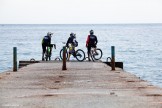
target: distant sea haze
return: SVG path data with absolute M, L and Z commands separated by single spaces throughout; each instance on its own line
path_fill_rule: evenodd
M 37 60 L 41 60 L 42 50 L 41 42 L 43 37 L 49 32 L 53 32 L 54 34 L 52 38 L 52 43 L 55 43 L 57 49 L 52 51 L 52 60 L 59 56 L 59 52 L 64 44 L 61 42 L 66 42 L 71 32 L 76 33 L 77 40 L 79 43 L 78 48 L 82 49 L 87 52 L 85 45 L 86 40 L 90 30 L 93 29 L 95 34 L 98 38 L 98 43 L 97 47 L 101 48 L 103 51 L 103 56 L 102 61 L 106 61 L 107 57 L 111 57 L 111 46 L 115 46 L 115 57 L 116 61 L 120 61 L 124 63 L 124 70 L 128 72 L 132 73 L 141 78 L 148 81 L 152 84 L 162 87 L 162 29 L 162 24 L 88 24 L 74 24 L 76 25 L 69 24 L 53 25 L 47 24 L 49 25 L 42 24 L 36 25 L 20 24 L 22 25 L 16 24 L 10 25 L 0 24 L 0 39 L 1 37 L 0 46 L 0 73 L 8 70 L 12 70 L 13 56 L 13 47 L 17 47 L 18 55 L 18 60 L 29 60 L 33 58 Z M 76 58 L 70 58 L 75 59 Z

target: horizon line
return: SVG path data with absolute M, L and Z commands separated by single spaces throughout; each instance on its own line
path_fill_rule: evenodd
M 162 23 L 50 23 L 52 24 L 46 23 L 0 23 L 0 25 L 110 25 L 123 24 L 162 24 Z

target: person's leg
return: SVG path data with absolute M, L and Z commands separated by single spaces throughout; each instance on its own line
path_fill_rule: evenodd
M 71 54 L 73 54 L 73 49 L 72 45 L 69 45 L 69 50 L 68 57 L 68 62 L 70 59 Z
M 42 54 L 42 61 L 44 61 L 44 55 L 46 51 L 46 45 L 42 44 L 42 51 L 43 49 Z
M 76 57 L 76 53 L 75 48 L 76 47 L 72 46 L 73 52 L 72 52 L 74 57 Z
M 71 53 L 69 52 L 67 61 L 71 60 L 70 59 Z
M 68 53 L 68 57 L 67 61 L 71 60 L 70 59 L 71 53 L 71 49 L 72 48 L 68 47 L 68 51 L 69 49 Z
M 90 57 L 91 51 L 90 53 L 91 49 L 91 46 L 89 46 L 87 47 L 88 51 L 88 60 L 91 61 Z
M 97 46 L 96 45 L 92 46 L 94 47 L 94 51 L 96 55 L 98 55 L 97 50 L 96 52 Z

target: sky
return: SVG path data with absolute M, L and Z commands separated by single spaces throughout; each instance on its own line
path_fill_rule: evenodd
M 122 23 L 162 23 L 162 0 L 0 0 L 0 24 L 101 24 Z

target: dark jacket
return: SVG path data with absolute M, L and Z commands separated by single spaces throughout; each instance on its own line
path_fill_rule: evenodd
M 86 46 L 91 45 L 97 45 L 98 41 L 96 36 L 94 35 L 88 35 L 86 43 Z
M 49 45 L 51 44 L 51 37 L 49 36 L 44 36 L 42 40 L 42 44 Z

